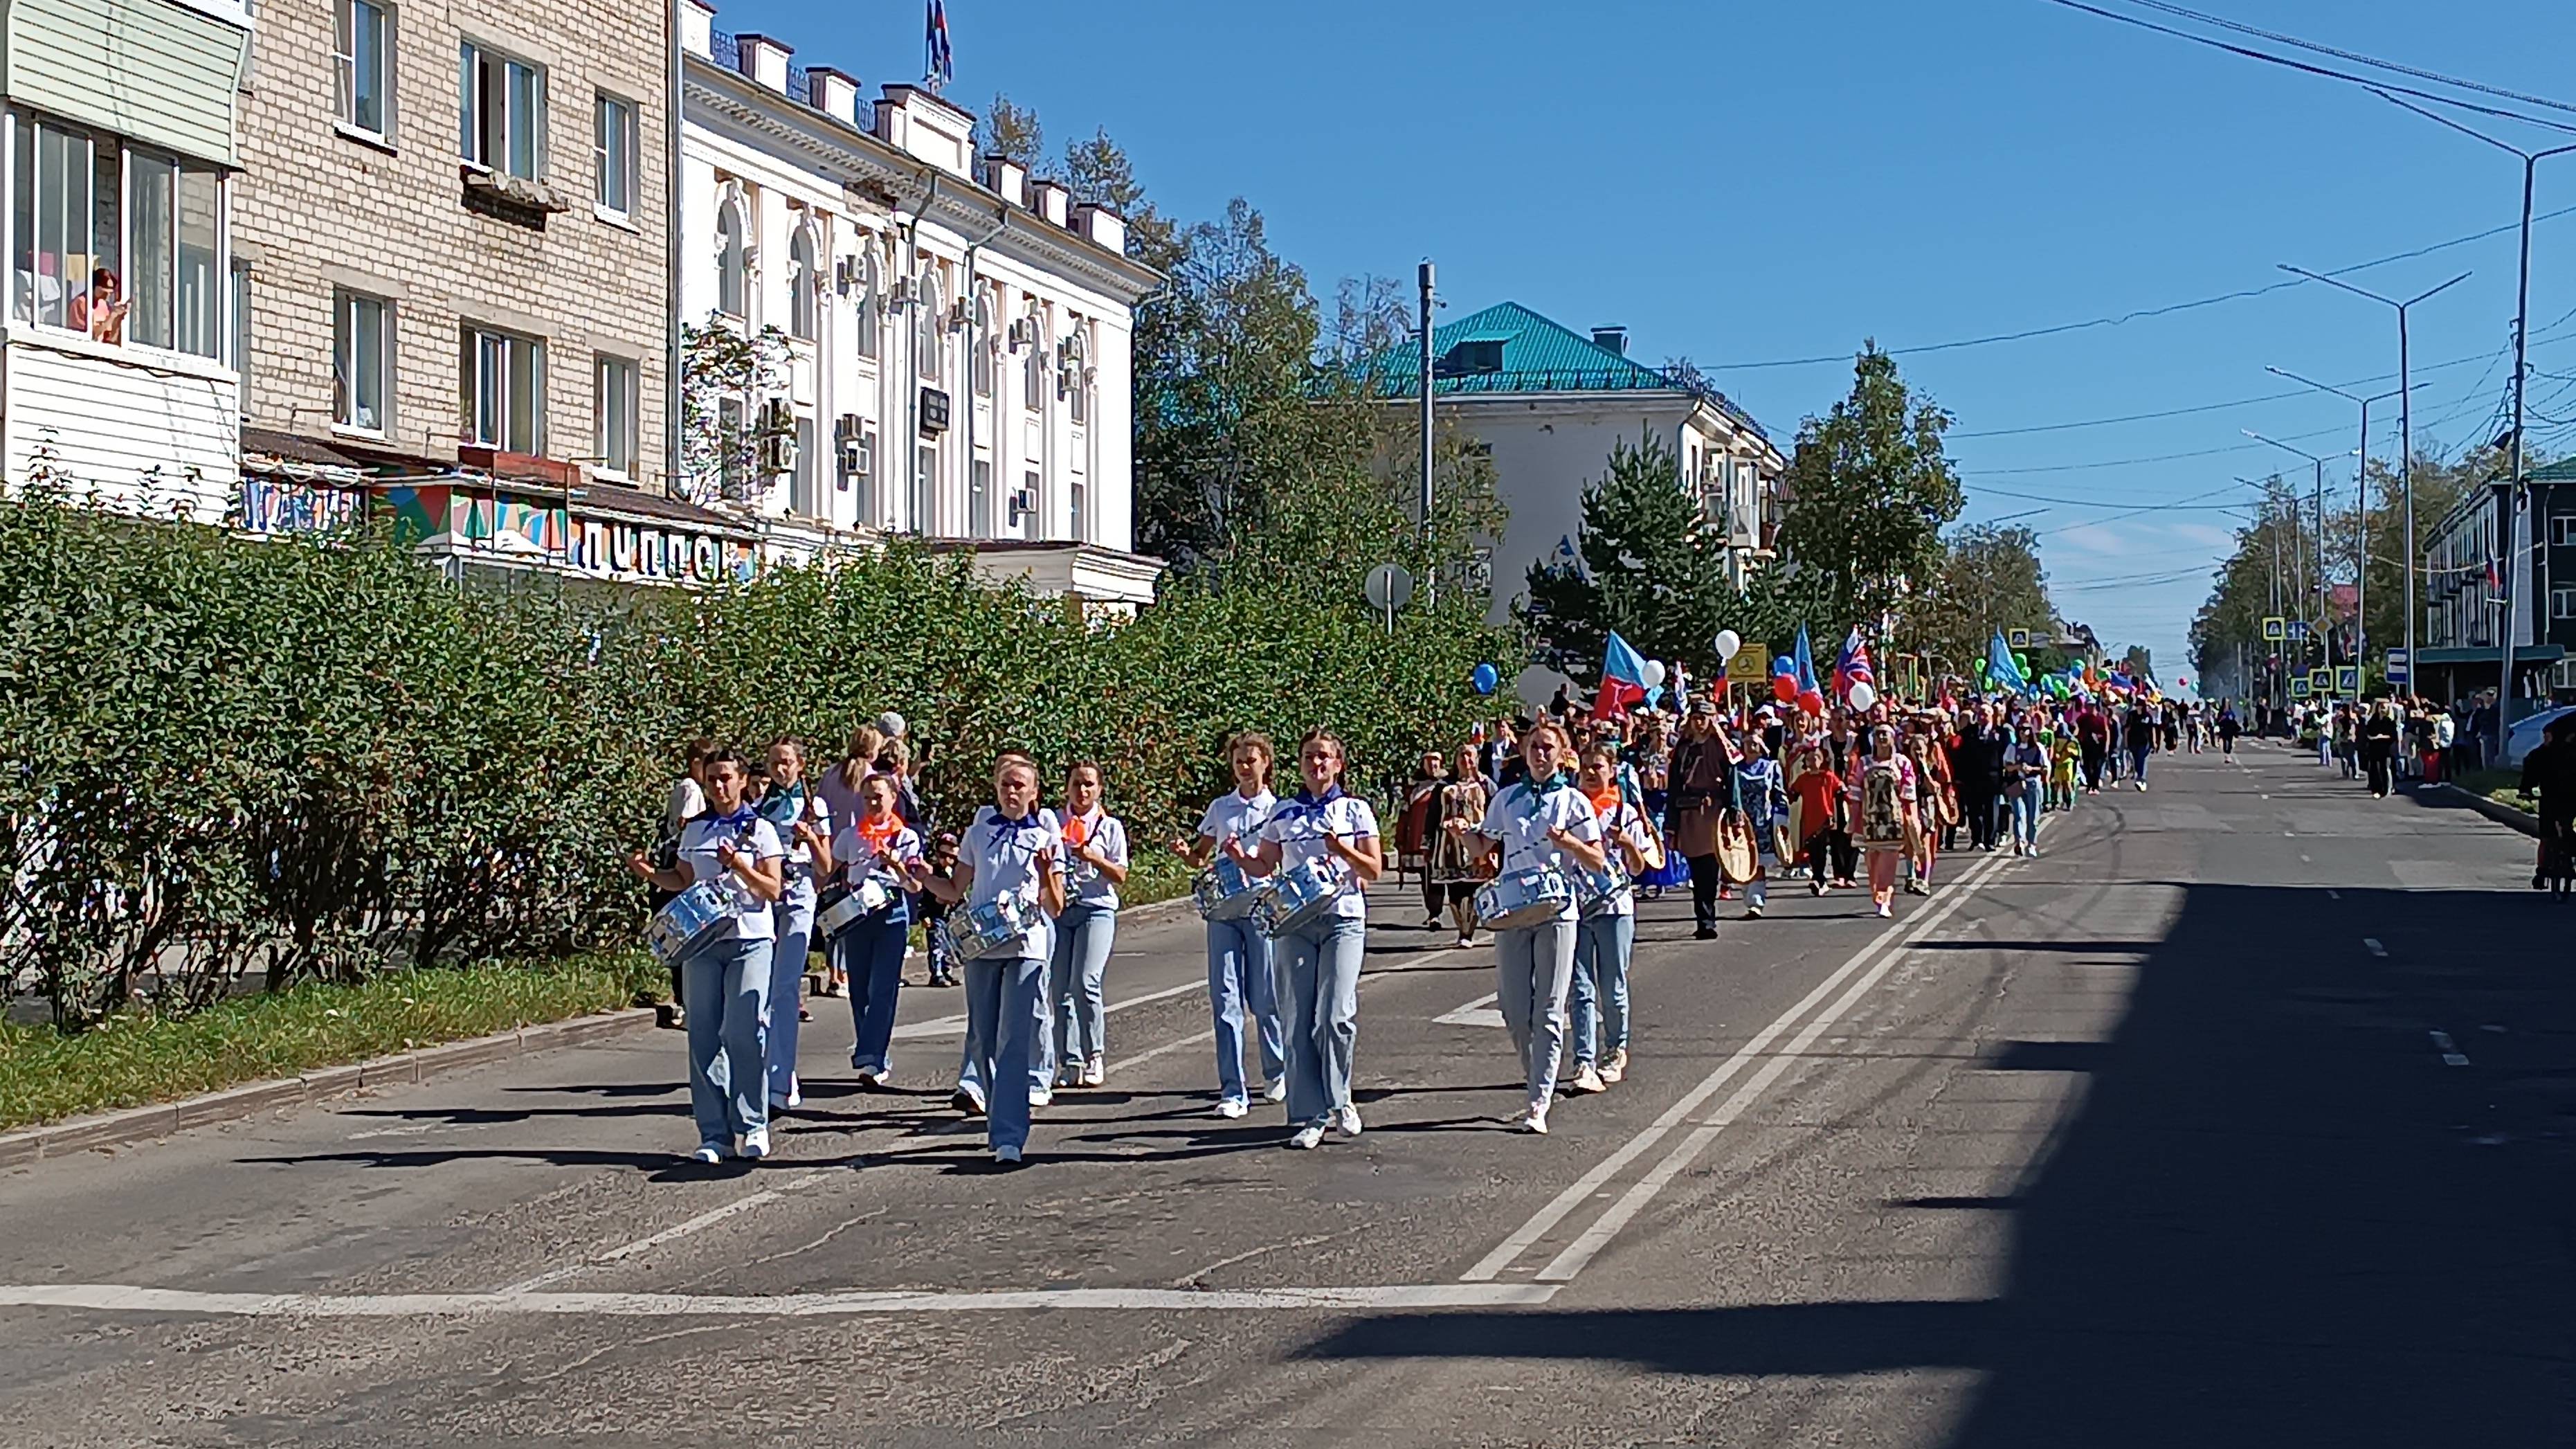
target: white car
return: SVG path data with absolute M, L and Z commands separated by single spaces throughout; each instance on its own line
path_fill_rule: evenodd
M 2518 767 L 2529 752 L 2541 742 L 2542 733 L 2553 721 L 2576 712 L 2576 706 L 2558 706 L 2541 710 L 2516 723 L 2508 733 L 2498 764 L 2505 768 Z

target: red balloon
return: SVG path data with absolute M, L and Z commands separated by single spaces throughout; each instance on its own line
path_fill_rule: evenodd
M 1774 678 L 1774 688 L 1775 698 L 1782 703 L 1790 703 L 1798 698 L 1798 688 L 1794 676 L 1782 675 Z
M 1819 690 L 1809 690 L 1799 694 L 1797 702 L 1803 712 L 1821 715 L 1825 707 L 1825 699 Z

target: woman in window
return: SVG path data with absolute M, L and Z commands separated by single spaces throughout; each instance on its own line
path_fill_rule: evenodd
M 95 340 L 111 344 L 121 344 L 130 304 L 121 299 L 119 278 L 110 268 L 100 267 L 93 270 L 89 289 L 72 297 L 69 302 L 68 323 L 73 329 L 85 332 Z

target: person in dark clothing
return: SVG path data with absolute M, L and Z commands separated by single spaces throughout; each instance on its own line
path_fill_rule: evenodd
M 1696 939 L 1712 939 L 1716 934 L 1718 891 L 1724 879 L 1716 854 L 1719 823 L 1727 811 L 1741 807 L 1733 760 L 1717 728 L 1714 707 L 1707 700 L 1695 704 L 1670 763 L 1671 845 L 1688 863 L 1693 899 Z
M 2010 743 L 2009 732 L 1994 719 L 1992 706 L 1974 706 L 1964 715 L 1952 757 L 1954 784 L 1973 848 L 1992 851 L 1997 845 L 1997 812 L 2002 796 L 2004 754 Z
M 2534 889 L 2549 888 L 2558 899 L 2567 900 L 2576 888 L 2576 715 L 2562 715 L 2544 728 L 2542 741 L 2525 756 L 2520 789 L 2537 796 L 2539 825 L 2538 864 L 2533 882 Z
M 1849 812 L 1846 801 L 1836 800 L 1836 815 L 1827 832 L 1827 848 L 1834 886 L 1855 888 L 1861 850 L 1849 827 Z M 1825 742 L 1830 766 L 1835 774 L 1848 782 L 1865 762 L 1863 740 L 1853 731 L 1851 714 L 1839 710 Z
M 2401 730 L 2388 700 L 2382 699 L 2375 703 L 2359 731 L 2359 749 L 2372 798 L 2384 798 L 2390 793 L 2391 774 Z
M 2085 792 L 2098 795 L 2101 788 L 2104 769 L 2110 750 L 2110 722 L 2108 714 L 2100 705 L 2089 703 L 2081 708 L 2077 717 L 2076 732 Z

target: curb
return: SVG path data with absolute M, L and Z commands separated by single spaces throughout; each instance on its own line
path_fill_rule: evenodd
M 242 1085 L 171 1102 L 117 1110 L 0 1133 L 0 1169 L 87 1150 L 161 1139 L 183 1130 L 325 1100 L 380 1086 L 420 1082 L 443 1072 L 546 1050 L 608 1039 L 653 1026 L 656 1013 L 647 1007 L 596 1014 L 448 1043 L 349 1065 L 318 1068 L 298 1076 Z
M 2443 792 L 2490 819 L 2509 826 L 2535 838 L 2540 834 L 2538 816 L 2502 803 L 2445 781 L 2436 783 L 2432 788 Z M 2419 785 L 2416 792 L 2422 793 L 2426 787 Z

